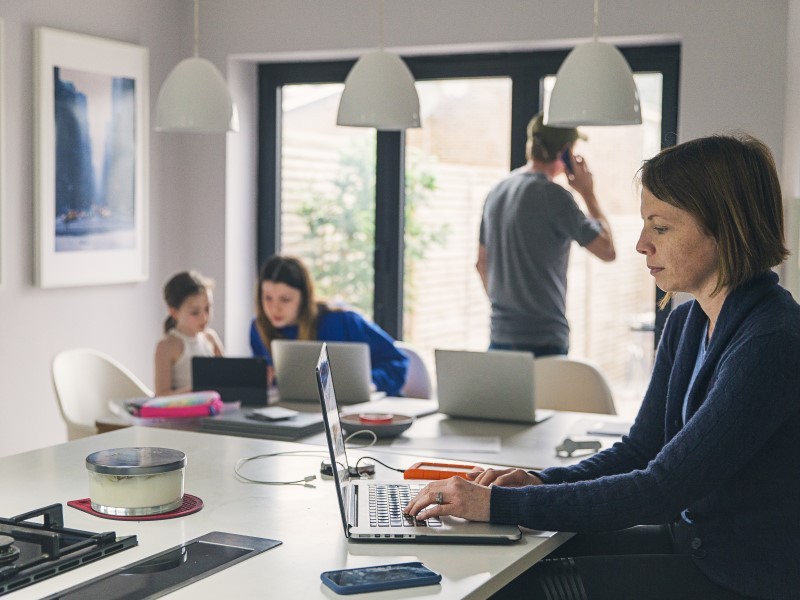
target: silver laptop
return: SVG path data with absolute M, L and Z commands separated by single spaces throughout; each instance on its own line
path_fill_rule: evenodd
M 327 347 L 323 343 L 316 368 L 316 380 L 331 461 L 337 467 L 333 472 L 344 531 L 347 539 L 361 541 L 463 542 L 478 543 L 510 543 L 520 539 L 521 533 L 517 526 L 499 525 L 467 521 L 463 519 L 447 516 L 421 521 L 403 515 L 401 510 L 427 482 L 418 480 L 398 481 L 377 481 L 352 478 L 339 417 L 339 408 L 334 390 L 333 373 L 336 369 L 329 361 Z
M 490 420 L 536 423 L 552 416 L 553 410 L 535 409 L 534 378 L 534 356 L 529 352 L 502 351 L 474 352 L 470 351 L 435 349 L 435 356 L 439 412 L 452 416 Z
M 313 341 L 283 340 L 279 339 L 272 342 L 271 349 L 280 401 L 318 402 L 319 398 L 314 372 L 323 342 Z M 369 347 L 366 343 L 356 342 L 329 342 L 328 346 L 331 359 L 338 374 L 337 393 L 341 404 L 353 404 L 365 402 L 385 394 L 371 392 L 371 363 Z

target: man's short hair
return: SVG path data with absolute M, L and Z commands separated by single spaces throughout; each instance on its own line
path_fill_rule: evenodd
M 543 114 L 539 113 L 531 119 L 527 128 L 528 148 L 529 160 L 532 156 L 536 160 L 548 163 L 557 160 L 562 150 L 568 145 L 579 139 L 587 139 L 585 135 L 574 128 L 549 127 L 543 124 Z

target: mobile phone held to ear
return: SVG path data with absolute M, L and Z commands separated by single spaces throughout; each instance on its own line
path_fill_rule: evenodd
M 565 148 L 561 154 L 561 159 L 564 164 L 566 169 L 568 173 L 572 174 L 573 172 L 572 156 L 569 148 Z
M 320 577 L 323 583 L 339 594 L 352 594 L 438 584 L 441 580 L 441 575 L 430 570 L 420 562 L 400 563 L 339 570 L 323 572 Z

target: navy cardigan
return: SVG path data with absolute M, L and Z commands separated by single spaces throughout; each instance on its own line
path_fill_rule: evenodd
M 520 488 L 493 487 L 491 497 L 491 522 L 520 524 L 534 529 L 585 532 L 615 530 L 641 524 L 662 524 L 677 520 L 683 509 L 693 522 L 686 543 L 698 567 L 713 581 L 740 594 L 762 598 L 800 598 L 800 354 L 800 307 L 779 284 L 776 274 L 768 273 L 741 286 L 726 297 L 702 365 L 688 399 L 687 421 L 684 426 L 681 411 L 707 317 L 695 301 L 678 306 L 670 315 L 658 350 L 652 378 L 639 413 L 628 436 L 610 448 L 571 467 L 546 469 L 540 476 L 546 485 Z

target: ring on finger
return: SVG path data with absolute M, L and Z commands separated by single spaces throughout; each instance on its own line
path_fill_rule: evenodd
M 444 494 L 440 491 L 436 493 L 435 498 L 435 504 L 440 505 L 444 503 L 443 495 Z

